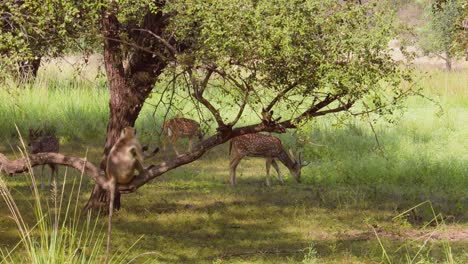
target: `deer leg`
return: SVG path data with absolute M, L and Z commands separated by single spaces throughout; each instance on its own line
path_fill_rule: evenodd
M 162 141 L 161 139 L 163 153 L 166 153 L 166 147 L 167 141 L 167 137 L 165 137 Z
M 173 148 L 176 154 L 176 156 L 179 156 L 179 153 L 174 144 L 173 147 Z
M 170 155 L 169 154 L 167 150 L 167 145 L 171 143 L 170 138 L 171 137 L 168 137 L 164 138 L 164 139 L 162 143 L 163 143 L 163 152 L 165 156 L 166 159 L 168 159 Z
M 270 158 L 266 158 L 266 184 L 269 188 L 271 186 L 270 183 L 270 170 L 272 162 L 272 159 Z
M 277 171 L 279 180 L 280 180 L 281 185 L 284 185 L 284 181 L 282 176 L 278 165 L 274 159 L 272 159 L 272 164 L 276 171 Z
M 41 190 L 44 190 L 44 181 L 43 177 L 44 165 L 42 165 L 41 170 L 40 181 L 41 179 Z
M 177 156 L 179 156 L 179 153 L 176 147 L 176 139 L 175 137 L 171 137 L 171 144 L 173 148 L 173 149 Z
M 230 180 L 231 186 L 235 186 L 236 184 L 236 169 L 238 165 L 242 158 L 242 156 L 240 157 L 232 157 L 230 161 Z
M 49 164 L 48 165 L 51 171 L 51 174 L 49 180 L 49 190 L 50 190 L 53 184 L 54 180 L 54 170 L 53 165 Z

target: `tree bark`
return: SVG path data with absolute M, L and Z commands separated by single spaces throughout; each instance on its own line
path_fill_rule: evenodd
M 155 57 L 154 53 L 138 49 L 128 53 L 124 54 L 120 37 L 120 24 L 114 11 L 115 7 L 110 4 L 108 10 L 103 10 L 102 15 L 102 34 L 104 38 L 104 56 L 105 68 L 109 87 L 110 97 L 109 107 L 110 109 L 109 122 L 107 128 L 107 133 L 103 156 L 99 167 L 105 172 L 107 156 L 110 150 L 117 140 L 123 128 L 129 126 L 133 127 L 146 99 L 152 90 L 157 77 L 160 75 L 167 64 L 167 62 L 160 57 Z M 143 28 L 148 28 L 153 32 L 160 33 L 166 23 L 166 19 L 161 12 L 155 14 L 149 13 L 144 17 Z M 105 204 L 106 198 L 106 191 L 100 185 L 96 184 L 85 208 L 90 209 L 98 208 Z M 137 32 L 132 35 L 137 46 L 148 46 L 148 36 L 141 36 L 142 32 Z M 114 208 L 117 210 L 120 208 L 120 194 L 116 193 Z M 163 50 L 157 53 L 163 53 Z
M 446 55 L 445 61 L 446 65 L 446 70 L 451 71 L 452 69 L 452 58 L 448 52 Z

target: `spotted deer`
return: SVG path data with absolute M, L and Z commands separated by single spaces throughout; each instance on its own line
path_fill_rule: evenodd
M 35 129 L 29 129 L 29 140 L 28 145 L 31 149 L 31 154 L 34 154 L 46 152 L 50 152 L 59 153 L 59 142 L 58 138 L 54 135 L 44 135 L 43 131 L 38 129 L 34 130 Z M 58 182 L 57 172 L 58 173 L 56 164 L 47 164 L 51 169 L 51 173 L 52 173 L 49 185 L 52 185 L 52 181 L 55 180 Z M 45 165 L 42 165 L 41 174 L 40 179 L 41 177 L 41 189 L 44 189 L 44 183 L 43 174 Z
M 278 177 L 282 185 L 284 185 L 284 181 L 275 159 L 277 159 L 287 167 L 297 182 L 300 182 L 301 172 L 301 168 L 309 164 L 302 161 L 302 155 L 299 151 L 298 159 L 296 159 L 291 149 L 289 151 L 289 156 L 284 148 L 279 138 L 273 136 L 257 133 L 252 134 L 247 134 L 233 138 L 230 142 L 229 152 L 230 154 L 230 182 L 233 187 L 236 183 L 236 169 L 241 160 L 246 156 L 255 157 L 262 157 L 266 159 L 266 183 L 269 188 L 270 184 L 270 168 L 272 164 L 278 174 Z
M 189 152 L 192 148 L 192 141 L 196 136 L 200 141 L 203 137 L 203 135 L 199 123 L 194 120 L 186 118 L 173 118 L 164 122 L 163 129 L 163 133 L 165 137 L 163 141 L 163 150 L 166 151 L 166 144 L 169 143 L 171 144 L 176 154 L 176 155 L 180 155 L 176 147 L 176 141 L 180 138 L 189 138 Z

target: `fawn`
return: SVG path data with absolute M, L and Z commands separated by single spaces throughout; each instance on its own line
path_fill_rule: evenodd
M 179 153 L 175 145 L 178 138 L 189 138 L 189 152 L 192 148 L 192 141 L 196 136 L 200 140 L 204 137 L 200 128 L 200 124 L 194 120 L 186 118 L 174 118 L 165 121 L 163 127 L 163 133 L 165 137 L 163 141 L 163 150 L 166 151 L 166 145 L 169 141 L 178 157 Z

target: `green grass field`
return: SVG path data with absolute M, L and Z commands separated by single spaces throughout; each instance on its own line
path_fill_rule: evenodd
M 135 258 L 136 263 L 372 263 L 383 261 L 387 263 L 468 263 L 468 71 L 448 72 L 433 70 L 426 73 L 418 73 L 418 79 L 424 90 L 424 94 L 435 102 L 420 97 L 408 99 L 406 111 L 395 116 L 395 122 L 391 124 L 380 120 L 374 124 L 379 145 L 366 119 L 338 123 L 334 116 L 317 118 L 300 130 L 301 144 L 288 134 L 280 135 L 285 145 L 294 147 L 303 146 L 305 158 L 312 163 L 303 170 L 303 182 L 299 185 L 291 179 L 285 167 L 280 167 L 287 176 L 284 188 L 274 179 L 272 189 L 265 186 L 265 161 L 260 159 L 243 160 L 238 169 L 238 186 L 232 189 L 228 184 L 228 145 L 218 146 L 196 162 L 169 172 L 132 194 L 123 196 L 123 208 L 114 215 L 114 251 L 123 252 L 142 236 L 125 261 Z M 19 157 L 16 125 L 25 138 L 29 127 L 52 126 L 60 137 L 63 153 L 87 157 L 98 164 L 103 146 L 108 115 L 108 96 L 103 78 L 74 76 L 71 70 L 60 72 L 52 66 L 41 70 L 37 83 L 26 86 L 6 82 L 0 89 L 0 151 L 11 158 Z M 24 218 L 32 226 L 35 222 L 32 207 L 31 182 L 27 175 L 4 178 Z M 154 112 L 152 105 L 158 99 L 155 94 L 144 108 L 137 122 L 143 143 L 159 144 L 159 134 L 164 108 Z M 17 228 L 2 200 L 0 206 L 0 247 L 3 251 L 14 247 L 19 239 Z M 79 206 L 84 206 L 93 183 L 85 177 L 79 196 Z M 80 173 L 62 168 L 58 174 L 68 178 L 66 189 L 70 191 L 72 179 Z M 51 200 L 49 190 L 42 193 L 43 202 Z M 12 254 L 19 259 L 24 250 L 20 247 Z M 253 113 L 241 121 L 247 123 L 253 121 Z M 101 217 L 97 222 L 105 227 L 107 218 Z M 149 162 L 159 162 L 163 157 L 158 156 Z M 101 243 L 101 257 L 106 246 Z M 92 250 L 84 247 L 82 255 Z M 65 198 L 73 194 L 67 190 Z M 186 147 L 184 141 L 179 148 Z

